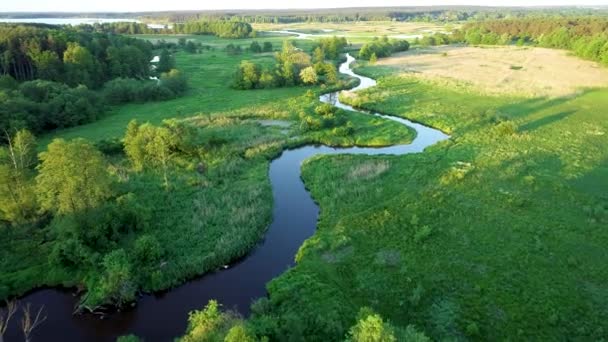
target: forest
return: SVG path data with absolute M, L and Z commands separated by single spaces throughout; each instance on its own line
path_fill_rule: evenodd
M 75 126 L 94 121 L 104 114 L 104 106 L 126 102 L 167 100 L 183 94 L 185 77 L 177 71 L 173 71 L 170 53 L 161 54 L 157 69 L 153 68 L 151 62 L 155 47 L 149 42 L 119 35 L 87 32 L 78 29 L 41 27 L 30 25 L 7 25 L 0 25 L 0 48 L 2 52 L 0 68 L 0 130 L 7 132 L 24 127 L 37 134 L 58 128 Z M 151 80 L 151 76 L 159 76 L 159 81 Z
M 520 46 L 529 45 L 551 48 L 570 50 L 576 55 L 582 58 L 608 64 L 608 19 L 604 17 L 578 17 L 554 18 L 530 18 L 491 20 L 470 23 L 466 24 L 452 35 L 437 34 L 423 38 L 420 42 L 424 45 L 438 45 L 452 43 L 465 43 L 475 45 L 508 45 L 515 44 Z

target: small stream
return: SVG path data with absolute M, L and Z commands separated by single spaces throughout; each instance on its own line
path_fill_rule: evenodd
M 300 169 L 303 161 L 318 154 L 333 154 L 400 155 L 422 152 L 425 148 L 450 137 L 439 131 L 398 117 L 368 113 L 403 124 L 416 130 L 416 139 L 410 144 L 376 148 L 336 148 L 325 146 L 307 146 L 285 151 L 271 162 L 269 170 L 274 202 L 273 211 L 273 220 L 263 240 L 250 254 L 227 269 L 208 274 L 166 292 L 142 296 L 133 309 L 115 313 L 105 319 L 101 319 L 93 315 L 73 315 L 73 310 L 78 300 L 69 290 L 47 289 L 37 290 L 20 299 L 20 303 L 31 303 L 34 311 L 43 305 L 48 318 L 33 334 L 33 341 L 113 341 L 120 335 L 135 334 L 147 341 L 169 341 L 185 332 L 189 311 L 203 308 L 210 299 L 217 299 L 225 308 L 238 310 L 243 315 L 248 315 L 251 302 L 255 299 L 266 295 L 265 285 L 294 264 L 294 257 L 302 243 L 315 232 L 319 209 L 304 186 L 300 176 Z M 360 83 L 352 92 L 377 85 L 375 80 L 355 74 L 349 66 L 355 59 L 347 54 L 347 61 L 340 66 L 340 72 L 360 79 Z M 22 341 L 22 336 L 18 328 L 20 317 L 14 317 L 5 338 L 5 342 Z M 362 112 L 340 102 L 337 92 L 321 96 L 319 100 L 347 110 Z

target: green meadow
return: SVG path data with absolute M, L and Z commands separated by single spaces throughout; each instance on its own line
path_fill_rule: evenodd
M 500 340 L 508 337 L 517 340 L 600 340 L 607 334 L 606 314 L 608 269 L 599 261 L 608 257 L 605 246 L 608 241 L 608 122 L 608 89 L 591 89 L 563 98 L 531 98 L 482 96 L 422 80 L 381 67 L 365 66 L 356 71 L 379 79 L 378 86 L 343 100 L 359 107 L 402 116 L 449 132 L 452 138 L 419 154 L 396 157 L 336 156 L 316 158 L 303 165 L 303 179 L 322 209 L 316 235 L 304 243 L 297 256 L 297 266 L 268 284 L 269 300 L 257 306 L 252 326 L 263 325 L 270 316 L 276 318 L 280 338 L 304 335 L 317 339 L 342 335 L 354 324 L 359 308 L 368 306 L 399 327 L 413 324 L 434 340 Z

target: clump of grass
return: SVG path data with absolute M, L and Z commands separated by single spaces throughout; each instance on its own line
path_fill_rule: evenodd
M 522 70 L 523 68 L 523 66 L 511 65 L 510 68 L 512 70 Z
M 359 179 L 370 179 L 375 178 L 384 173 L 390 169 L 390 163 L 387 161 L 380 161 L 378 162 L 372 161 L 370 162 L 366 162 L 362 164 L 356 166 L 352 168 L 349 174 L 348 178 L 352 180 Z

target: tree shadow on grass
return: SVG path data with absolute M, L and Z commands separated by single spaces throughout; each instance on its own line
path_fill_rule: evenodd
M 574 110 L 570 110 L 568 111 L 564 111 L 549 115 L 527 123 L 520 127 L 520 131 L 525 132 L 536 130 L 544 126 L 552 124 L 565 118 L 571 115 L 577 111 Z

